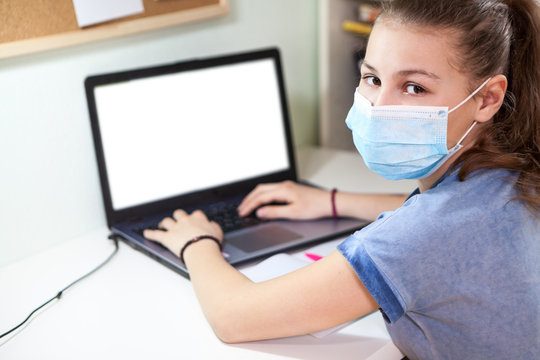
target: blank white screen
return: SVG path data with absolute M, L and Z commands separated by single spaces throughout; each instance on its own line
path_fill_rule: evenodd
M 94 91 L 113 208 L 118 210 L 174 196 L 288 169 L 289 165 L 278 82 L 273 61 L 269 59 L 183 72 L 95 87 Z

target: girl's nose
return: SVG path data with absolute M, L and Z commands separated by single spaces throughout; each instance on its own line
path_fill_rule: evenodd
M 373 106 L 393 105 L 397 105 L 395 97 L 394 99 L 394 94 L 387 88 L 385 88 L 381 87 L 377 95 L 374 99 L 370 99 L 372 102 Z

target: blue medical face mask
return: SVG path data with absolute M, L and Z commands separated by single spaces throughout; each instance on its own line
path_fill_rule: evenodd
M 356 91 L 353 105 L 347 116 L 346 123 L 352 132 L 355 145 L 367 166 L 372 170 L 387 179 L 393 180 L 412 179 L 422 179 L 431 175 L 453 155 L 463 147 L 461 143 L 477 123 L 475 120 L 465 134 L 452 149 L 447 149 L 447 130 L 448 114 L 456 110 L 474 96 L 491 79 L 488 79 L 467 98 L 451 110 L 447 107 L 429 106 L 408 106 L 404 105 L 372 106 L 371 102 Z

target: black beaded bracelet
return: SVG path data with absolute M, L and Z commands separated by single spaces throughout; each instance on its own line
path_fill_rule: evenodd
M 184 257 L 184 253 L 187 247 L 191 245 L 192 244 L 204 239 L 207 239 L 215 241 L 218 244 L 220 252 L 222 251 L 222 244 L 216 237 L 209 235 L 202 235 L 194 238 L 185 243 L 183 247 L 180 252 L 180 256 L 181 261 L 185 264 Z

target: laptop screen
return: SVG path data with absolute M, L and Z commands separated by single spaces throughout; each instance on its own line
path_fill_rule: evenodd
M 277 72 L 273 58 L 265 58 L 231 64 L 227 64 L 99 85 L 94 88 L 95 103 L 113 209 L 120 210 L 139 205 L 285 170 L 290 167 Z

